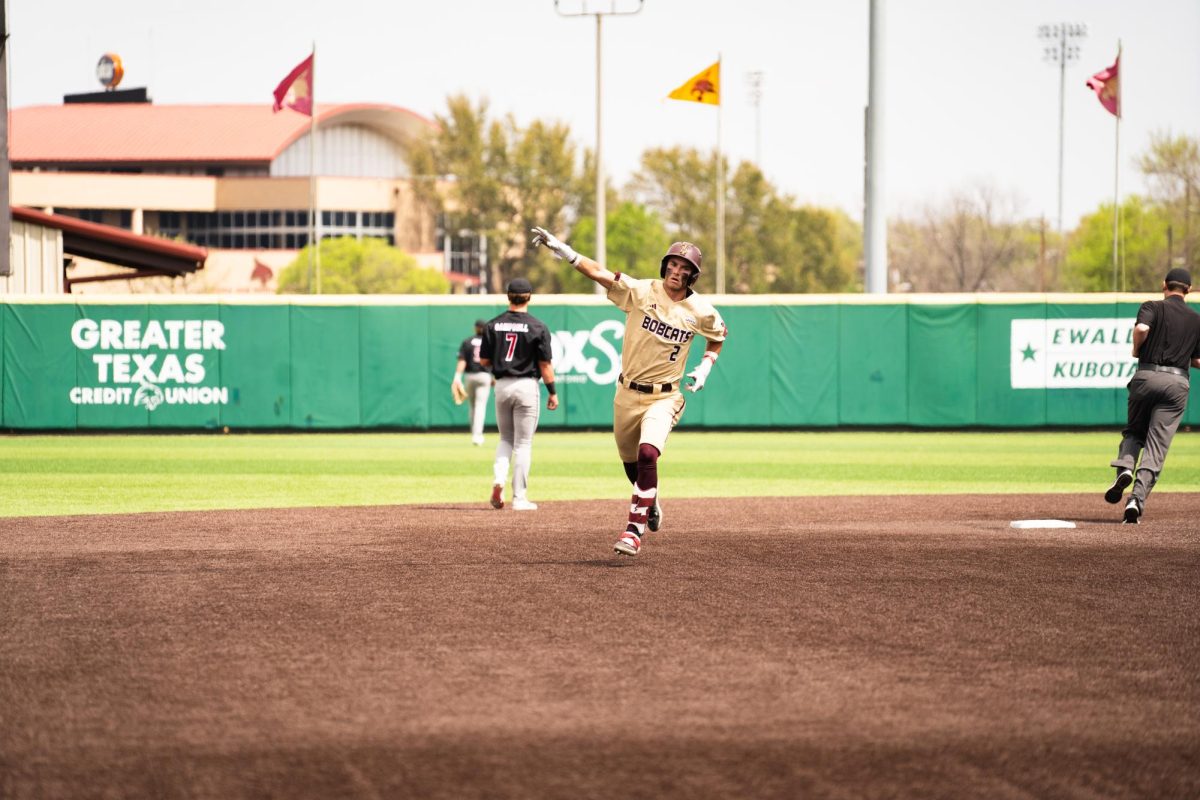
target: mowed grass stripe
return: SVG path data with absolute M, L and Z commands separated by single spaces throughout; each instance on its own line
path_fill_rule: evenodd
M 270 434 L 10 436 L 0 438 L 0 471 L 6 474 L 0 494 L 0 517 L 275 507 L 485 502 L 488 494 L 496 434 L 490 431 L 485 447 L 472 447 L 465 433 Z M 1086 492 L 1102 490 L 1112 474 L 1107 464 L 1116 451 L 1117 432 L 712 432 L 681 430 L 673 434 L 659 471 L 665 497 L 715 497 L 892 494 Z M 621 497 L 629 490 L 609 432 L 541 432 L 535 438 L 531 497 L 538 501 Z M 1178 434 L 1157 491 L 1200 491 L 1200 444 L 1190 432 Z

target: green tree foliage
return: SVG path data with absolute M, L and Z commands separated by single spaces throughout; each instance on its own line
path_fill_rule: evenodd
M 1119 252 L 1114 284 L 1113 245 L 1113 205 L 1108 204 L 1084 218 L 1071 237 L 1065 265 L 1065 287 L 1073 291 L 1156 291 L 1161 285 L 1163 276 L 1168 268 L 1166 248 L 1169 213 L 1164 207 L 1150 203 L 1137 195 L 1128 197 L 1121 205 L 1119 219 L 1121 248 Z
M 606 267 L 613 272 L 621 272 L 639 278 L 658 278 L 662 256 L 669 245 L 669 236 L 660 218 L 644 207 L 628 200 L 620 203 L 606 215 Z M 578 220 L 570 235 L 570 241 L 573 248 L 584 254 L 595 254 L 596 236 L 596 224 L 594 216 L 586 216 Z M 592 290 L 593 283 L 564 262 L 556 261 L 559 266 L 559 281 L 555 291 L 570 292 L 586 292 Z
M 693 148 L 676 147 L 651 149 L 643 152 L 640 169 L 631 180 L 629 188 L 646 206 L 660 214 L 674 237 L 694 242 L 705 253 L 715 251 L 716 162 L 715 155 L 704 154 Z
M 1195 267 L 1200 261 L 1200 140 L 1186 136 L 1176 137 L 1166 133 L 1153 133 L 1147 153 L 1140 156 L 1137 163 L 1151 185 L 1153 198 L 1166 214 L 1170 230 L 1167 246 L 1170 251 L 1169 258 L 1173 265 Z
M 444 275 L 437 271 L 419 266 L 411 256 L 377 238 L 356 239 L 351 236 L 320 241 L 321 293 L 326 294 L 446 294 L 450 286 Z M 310 246 L 306 248 L 280 273 L 277 292 L 281 294 L 302 293 L 315 293 L 315 276 L 310 276 Z
M 726 182 L 726 290 L 733 292 L 836 292 L 853 288 L 857 281 L 858 244 L 857 225 L 844 215 L 823 209 L 798 207 L 793 198 L 778 193 L 757 167 L 743 162 Z M 704 292 L 715 289 L 716 245 L 716 157 L 690 148 L 651 149 L 643 154 L 641 168 L 631 181 L 630 190 L 652 210 L 660 214 L 673 238 L 686 239 L 699 245 L 704 255 L 705 270 L 699 285 Z
M 527 276 L 539 291 L 554 284 L 558 271 L 528 247 L 530 223 L 562 231 L 569 203 L 575 200 L 579 185 L 575 164 L 575 150 L 566 125 L 536 121 L 522 129 L 510 116 L 500 120 L 489 120 L 487 100 L 475 104 L 463 95 L 449 97 L 446 114 L 434 116 L 438 126 L 428 137 L 413 144 L 408 155 L 417 195 L 428 207 L 446 216 L 448 226 L 469 229 L 488 237 L 490 291 L 500 292 L 513 275 Z

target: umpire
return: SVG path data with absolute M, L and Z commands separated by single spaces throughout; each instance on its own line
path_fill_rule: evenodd
M 495 396 L 496 420 L 500 435 L 494 462 L 494 483 L 490 502 L 494 509 L 504 508 L 503 491 L 511 459 L 512 467 L 512 510 L 533 512 L 538 506 L 527 498 L 527 490 L 531 464 L 532 440 L 538 424 L 540 399 L 539 376 L 546 384 L 548 392 L 547 409 L 553 411 L 558 407 L 553 368 L 551 336 L 546 325 L 527 311 L 532 292 L 532 286 L 526 278 L 514 278 L 507 286 L 509 309 L 484 325 L 479 362 L 496 377 Z
M 1164 300 L 1143 302 L 1138 312 L 1134 329 L 1132 354 L 1139 359 L 1138 368 L 1128 385 L 1128 416 L 1117 458 L 1110 463 L 1118 470 L 1115 481 L 1105 494 L 1106 502 L 1120 503 L 1125 487 L 1135 484 L 1123 513 L 1125 523 L 1137 524 L 1145 510 L 1146 501 L 1162 469 L 1169 447 L 1185 409 L 1189 393 L 1189 365 L 1200 369 L 1200 315 L 1186 306 L 1185 297 L 1191 288 L 1191 275 L 1185 268 L 1174 268 L 1167 273 L 1163 284 Z

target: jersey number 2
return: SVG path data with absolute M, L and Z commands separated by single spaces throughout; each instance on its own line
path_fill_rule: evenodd
M 681 344 L 676 344 L 673 349 L 669 357 L 669 361 L 675 362 L 679 353 L 681 349 Z
M 514 354 L 518 338 L 516 334 L 509 333 L 504 336 L 507 343 L 507 351 L 504 360 L 507 361 L 512 361 Z

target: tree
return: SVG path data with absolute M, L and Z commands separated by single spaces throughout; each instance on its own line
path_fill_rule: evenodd
M 409 255 L 377 238 L 356 239 L 351 236 L 320 241 L 321 291 L 325 294 L 444 294 L 449 292 L 449 282 L 440 272 L 422 267 Z M 277 293 L 313 293 L 316 287 L 310 284 L 309 247 L 305 247 L 279 275 Z
M 1067 288 L 1076 291 L 1154 291 L 1160 287 L 1167 263 L 1166 234 L 1170 219 L 1166 209 L 1135 195 L 1127 198 L 1122 204 L 1119 216 L 1119 239 L 1121 243 L 1114 287 L 1113 246 L 1113 206 L 1108 203 L 1083 219 L 1071 238 L 1065 264 Z
M 778 193 L 757 167 L 743 161 L 726 184 L 726 290 L 736 292 L 817 292 L 844 291 L 854 285 L 859 246 L 845 235 L 855 227 L 844 215 L 818 208 L 798 208 L 792 198 Z M 715 286 L 716 240 L 715 155 L 704 155 L 692 148 L 649 149 L 642 157 L 641 168 L 631 181 L 628 190 L 662 216 L 673 235 L 698 243 L 705 255 L 705 272 L 700 285 L 709 292 Z
M 1167 260 L 1180 265 L 1196 265 L 1200 256 L 1200 140 L 1185 136 L 1174 137 L 1166 133 L 1153 133 L 1148 151 L 1139 157 L 1137 162 L 1141 171 L 1149 180 L 1154 201 L 1162 206 L 1168 219 Z
M 562 231 L 570 202 L 574 201 L 578 183 L 575 165 L 575 151 L 565 124 L 536 121 L 522 130 L 511 117 L 489 121 L 487 100 L 474 104 L 462 94 L 447 99 L 447 114 L 435 116 L 436 130 L 410 147 L 408 158 L 417 196 L 426 206 L 446 216 L 447 224 L 455 229 L 468 229 L 488 237 L 489 290 L 500 293 L 512 275 L 520 274 L 530 279 L 538 291 L 553 283 L 558 273 L 528 247 L 528 229 L 534 225 Z
M 942 207 L 927 207 L 919 220 L 898 219 L 889 229 L 889 263 L 900 282 L 918 292 L 975 292 L 1038 288 L 1037 269 L 1038 232 L 1030 221 L 1017 221 L 1017 203 L 985 184 L 956 192 Z
M 669 236 L 660 218 L 653 212 L 631 201 L 622 201 L 607 215 L 606 244 L 606 267 L 614 272 L 621 272 L 639 278 L 659 278 L 661 260 L 669 244 Z M 577 222 L 570 235 L 570 241 L 573 248 L 584 254 L 595 254 L 596 224 L 594 216 L 585 216 Z M 560 274 L 556 291 L 566 292 L 591 291 L 593 283 L 564 262 L 556 261 Z
M 662 216 L 670 232 L 675 236 L 696 242 L 704 253 L 715 249 L 715 188 L 716 184 L 715 155 L 703 155 L 694 148 L 653 148 L 642 153 L 640 170 L 633 176 L 628 187 L 635 197 Z

